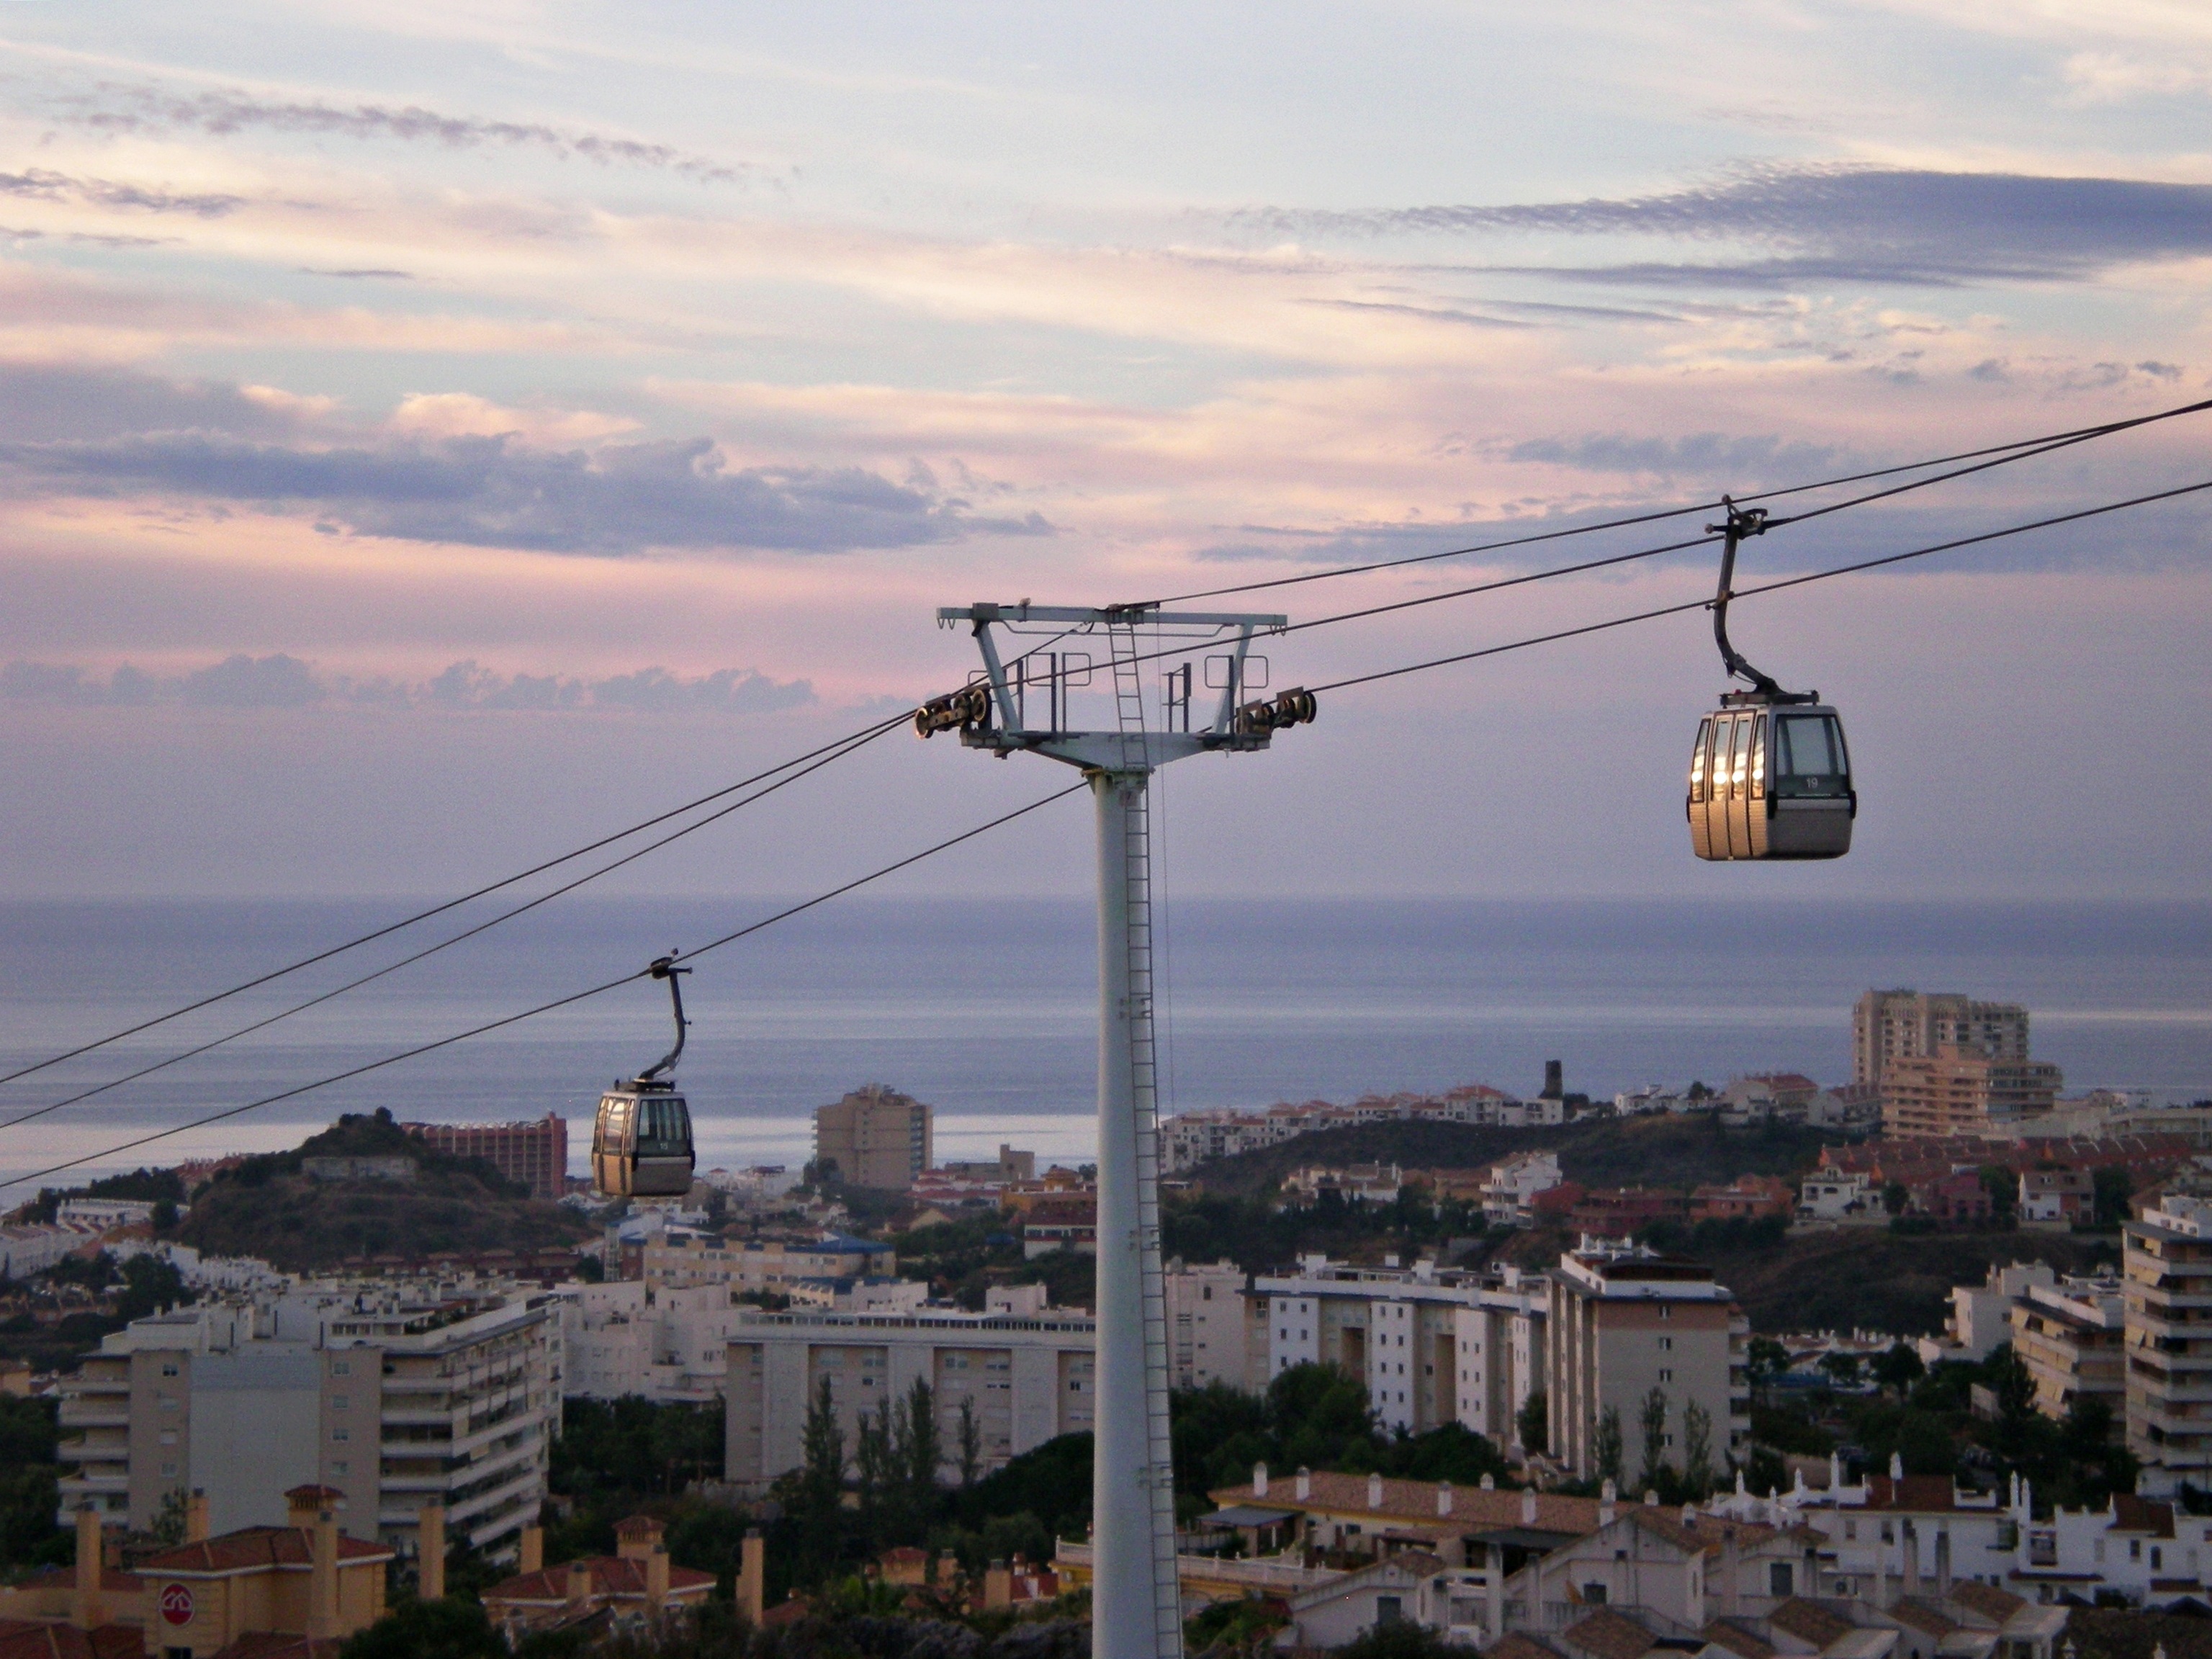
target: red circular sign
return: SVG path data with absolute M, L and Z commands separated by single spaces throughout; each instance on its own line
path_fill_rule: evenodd
M 173 1583 L 163 1587 L 159 1596 L 160 1613 L 164 1620 L 172 1626 L 182 1626 L 191 1622 L 194 1615 L 194 1597 L 191 1588 L 185 1583 Z

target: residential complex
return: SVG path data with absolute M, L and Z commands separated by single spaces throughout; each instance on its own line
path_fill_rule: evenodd
M 1880 1085 L 1889 1066 L 1896 1060 L 1933 1056 L 1945 1047 L 1967 1048 L 1997 1060 L 2025 1060 L 2029 1054 L 2029 1014 L 2024 1006 L 1977 1001 L 1958 994 L 1922 994 L 1909 989 L 1868 990 L 1855 1006 L 1853 1019 L 1854 1083 Z
M 1042 1285 L 992 1290 L 982 1314 L 937 1307 L 887 1313 L 746 1312 L 727 1346 L 726 1478 L 756 1492 L 804 1462 L 804 1420 L 825 1384 L 847 1445 L 854 1443 L 860 1418 L 907 1396 L 916 1381 L 933 1389 L 948 1476 L 957 1470 L 963 1405 L 980 1434 L 980 1466 L 990 1469 L 1061 1434 L 1086 1431 L 1092 1426 L 1096 1326 L 1088 1313 L 1047 1307 Z
M 1179 1261 L 1170 1262 L 1163 1277 L 1169 1325 L 1170 1386 L 1179 1389 L 1200 1388 L 1218 1382 L 1247 1391 L 1265 1376 L 1264 1318 L 1255 1322 L 1253 1300 L 1247 1294 L 1247 1274 L 1232 1261 L 1225 1261 L 1188 1267 Z M 1255 1336 L 1259 1344 L 1255 1365 Z
M 2212 1201 L 2171 1195 L 2124 1228 L 2124 1294 L 2125 1308 L 2125 1420 L 2128 1448 L 2143 1464 L 2137 1491 L 2163 1496 L 2187 1483 L 2201 1489 L 2212 1485 L 2212 1344 L 2203 1328 L 2212 1317 Z
M 2063 1421 L 2078 1404 L 2100 1401 L 2110 1408 L 2116 1434 L 2124 1430 L 2126 1419 L 2126 1362 L 2124 1352 L 2124 1300 L 2118 1279 L 2069 1279 L 2057 1284 L 2031 1285 L 2008 1310 L 2009 1340 L 2033 1383 L 2035 1408 L 2047 1417 Z
M 834 1167 L 836 1180 L 854 1186 L 903 1191 L 933 1164 L 933 1109 L 879 1083 L 863 1086 L 815 1112 L 815 1163 L 825 1174 Z
M 441 1152 L 459 1157 L 484 1159 L 510 1180 L 526 1185 L 534 1197 L 557 1200 L 565 1194 L 568 1166 L 567 1120 L 550 1112 L 539 1121 L 482 1124 L 401 1123 L 401 1129 Z
M 1583 1248 L 1563 1257 L 1551 1280 L 1546 1356 L 1550 1454 L 1583 1478 L 1593 1478 L 1599 1468 L 1599 1436 L 1608 1411 L 1618 1414 L 1627 1474 L 1641 1472 L 1641 1415 L 1650 1400 L 1664 1401 L 1664 1460 L 1680 1467 L 1688 1453 L 1689 1407 L 1697 1405 L 1705 1414 L 1708 1465 L 1717 1472 L 1747 1451 L 1749 1439 L 1748 1322 L 1708 1267 L 1631 1246 L 1605 1246 L 1586 1238 Z
M 335 1490 L 355 1531 L 388 1545 L 412 1545 L 419 1507 L 443 1504 L 453 1530 L 479 1548 L 503 1548 L 534 1517 L 545 1494 L 545 1466 L 564 1389 L 562 1322 L 551 1295 L 497 1285 L 307 1279 L 273 1292 L 210 1302 L 137 1321 L 104 1342 L 62 1386 L 60 1455 L 72 1468 L 59 1484 L 64 1514 L 84 1504 L 134 1529 L 147 1530 L 173 1493 L 204 1489 L 216 1530 L 282 1522 L 285 1490 L 305 1485 Z
M 1997 1058 L 1970 1046 L 1944 1043 L 1930 1054 L 1891 1060 L 1885 1066 L 1881 1085 L 1884 1130 L 1893 1137 L 1985 1137 L 2051 1113 L 2063 1084 L 2063 1074 L 2057 1066 L 2021 1058 Z
M 1263 1374 L 1250 1380 L 1255 1389 L 1297 1364 L 1336 1364 L 1366 1382 L 1372 1408 L 1384 1426 L 1419 1432 L 1455 1420 L 1504 1443 L 1515 1438 L 1514 1419 L 1530 1395 L 1543 1389 L 1545 1281 L 1509 1269 L 1493 1276 L 1419 1262 L 1412 1267 L 1356 1267 L 1314 1256 L 1303 1259 L 1294 1273 L 1255 1277 L 1251 1317 L 1261 1324 L 1266 1354 Z

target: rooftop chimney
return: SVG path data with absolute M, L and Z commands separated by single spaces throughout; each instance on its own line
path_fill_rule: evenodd
M 1268 1495 L 1268 1470 L 1265 1462 L 1255 1462 L 1253 1470 L 1252 1485 L 1254 1495 L 1258 1498 L 1264 1498 Z
M 593 1575 L 591 1568 L 583 1560 L 574 1560 L 568 1565 L 565 1599 L 572 1606 L 580 1607 L 590 1601 L 594 1592 Z
M 647 1516 L 634 1514 L 617 1524 L 617 1554 L 620 1559 L 644 1560 L 659 1546 L 664 1529 L 659 1522 Z
M 656 1545 L 645 1559 L 646 1598 L 648 1607 L 656 1613 L 665 1607 L 668 1600 L 670 1580 L 670 1559 L 665 1549 Z
M 534 1574 L 542 1571 L 544 1565 L 544 1536 L 542 1526 L 531 1525 L 521 1529 L 519 1544 L 518 1573 Z
M 1522 1493 L 1521 1511 L 1522 1526 L 1534 1528 L 1537 1520 L 1537 1497 L 1533 1490 L 1526 1490 Z
M 338 1529 L 335 1510 L 326 1505 L 317 1510 L 312 1529 L 310 1597 L 307 1636 L 311 1641 L 328 1641 L 338 1636 Z
M 1601 1527 L 1611 1524 L 1617 1517 L 1618 1489 L 1615 1482 L 1609 1479 L 1602 1484 L 1598 1518 Z
M 1380 1510 L 1382 1506 L 1382 1477 L 1378 1474 L 1371 1474 L 1367 1477 L 1367 1507 L 1371 1510 Z
M 1301 1466 L 1297 1471 L 1295 1480 L 1295 1496 L 1301 1500 L 1310 1499 L 1311 1495 L 1311 1480 L 1310 1468 Z
M 445 1598 L 446 1531 L 446 1510 L 441 1504 L 425 1504 L 417 1510 L 417 1595 L 425 1601 L 436 1601 Z
M 204 1489 L 195 1488 L 189 1493 L 185 1505 L 184 1521 L 184 1542 L 187 1544 L 205 1542 L 210 1535 L 210 1504 Z
M 1486 1473 L 1480 1477 L 1480 1489 L 1486 1492 L 1496 1490 L 1496 1481 L 1493 1474 Z
M 103 1622 L 102 1591 L 102 1530 L 99 1512 L 88 1503 L 76 1512 L 76 1560 L 70 1622 L 78 1629 L 90 1632 Z
M 741 1561 L 735 1588 L 737 1604 L 749 1622 L 757 1628 L 764 1614 L 765 1540 L 762 1532 L 757 1527 L 748 1528 L 742 1543 Z
M 1012 1576 L 1006 1563 L 1000 1559 L 992 1559 L 988 1564 L 985 1577 L 984 1604 L 987 1610 L 1010 1607 L 1012 1604 Z

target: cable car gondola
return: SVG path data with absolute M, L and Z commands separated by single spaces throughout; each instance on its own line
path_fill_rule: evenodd
M 1764 509 L 1741 509 L 1723 497 L 1727 522 L 1707 528 L 1726 532 L 1718 590 L 1713 606 L 1716 639 L 1727 672 L 1751 684 L 1748 691 L 1725 693 L 1700 725 L 1690 765 L 1686 811 L 1693 853 L 1707 860 L 1826 859 L 1843 856 L 1850 848 L 1857 803 L 1839 714 L 1813 692 L 1789 692 L 1741 657 L 1728 640 L 1726 617 L 1736 550 L 1743 536 L 1762 533 L 1767 524 Z
M 627 1083 L 618 1083 L 599 1100 L 592 1140 L 592 1172 L 594 1193 L 604 1198 L 682 1196 L 691 1188 L 696 1162 L 690 1115 L 684 1097 L 678 1090 L 672 1073 L 683 1050 L 688 1023 L 683 1012 L 678 976 L 691 970 L 674 965 L 672 956 L 653 961 L 650 975 L 669 984 L 677 1029 L 675 1046 L 664 1058 Z

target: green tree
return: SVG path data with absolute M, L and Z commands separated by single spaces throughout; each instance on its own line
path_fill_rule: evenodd
M 846 1465 L 844 1440 L 837 1421 L 831 1385 L 825 1376 L 807 1413 L 802 1433 L 803 1462 L 797 1478 L 793 1511 L 806 1575 L 812 1583 L 835 1571 L 846 1531 L 842 1513 Z
M 1649 1491 L 1657 1485 L 1666 1467 L 1666 1426 L 1668 1407 L 1668 1397 L 1663 1389 L 1656 1384 L 1645 1395 L 1638 1412 L 1642 1442 L 1643 1464 L 1640 1479 L 1644 1488 Z
M 1872 1365 L 1872 1374 L 1877 1382 L 1903 1392 L 1924 1376 L 1926 1368 L 1917 1352 L 1908 1343 L 1899 1340 L 1875 1359 Z
M 1755 1384 L 1770 1383 L 1790 1369 L 1790 1356 L 1783 1345 L 1771 1337 L 1753 1335 L 1748 1346 L 1747 1364 L 1751 1379 Z
M 886 1401 L 877 1413 L 860 1413 L 854 1435 L 854 1467 L 862 1529 L 872 1540 L 884 1527 L 886 1506 L 896 1502 L 891 1402 Z
M 1607 1405 L 1601 1413 L 1593 1438 L 1592 1457 L 1599 1478 L 1602 1480 L 1613 1480 L 1618 1487 L 1624 1477 L 1623 1462 L 1625 1448 L 1622 1420 L 1617 1406 Z
M 378 1621 L 347 1638 L 339 1650 L 340 1659 L 507 1659 L 507 1650 L 479 1603 L 451 1597 L 434 1601 L 414 1600 L 402 1602 Z
M 1886 1184 L 1882 1191 L 1882 1202 L 1885 1209 L 1891 1217 L 1896 1218 L 1903 1215 L 1910 1201 L 1910 1191 L 1902 1182 L 1892 1182 Z
M 1711 1414 L 1701 1403 L 1693 1399 L 1685 1406 L 1682 1415 L 1683 1432 L 1683 1482 L 1692 1498 L 1702 1498 L 1711 1491 L 1713 1476 Z
M 938 1419 L 933 1391 L 926 1379 L 915 1378 L 903 1405 L 903 1476 L 909 1505 L 916 1516 L 926 1517 L 936 1504 L 939 1468 L 944 1457 L 943 1437 Z
M 982 1460 L 981 1432 L 971 1398 L 964 1395 L 960 1401 L 957 1429 L 957 1456 L 960 1474 L 960 1484 L 963 1489 L 973 1486 L 979 1476 Z
M 185 1541 L 188 1497 L 185 1487 L 178 1486 L 165 1493 L 156 1509 L 149 1531 L 155 1540 L 165 1546 L 173 1547 Z
M 1516 1425 L 1522 1448 L 1531 1451 L 1543 1451 L 1548 1447 L 1548 1405 L 1546 1392 L 1537 1389 L 1530 1394 L 1516 1415 Z
M 1822 1357 L 1820 1364 L 1838 1387 L 1848 1387 L 1856 1384 L 1861 1365 L 1860 1356 L 1840 1351 L 1832 1351 Z
M 2115 1230 L 2129 1218 L 2134 1178 L 2124 1168 L 2112 1166 L 2097 1170 L 2093 1173 L 2094 1197 L 2093 1222 L 2099 1230 Z

